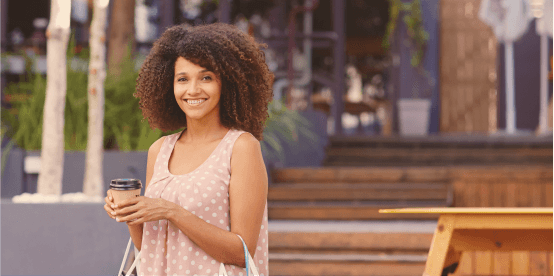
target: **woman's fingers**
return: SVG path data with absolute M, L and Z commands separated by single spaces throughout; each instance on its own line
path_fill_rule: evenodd
M 140 208 L 136 205 L 131 205 L 133 206 L 130 206 L 122 208 L 116 210 L 116 214 L 117 216 L 126 215 L 137 212 Z
M 117 217 L 117 221 L 120 222 L 124 222 L 131 221 L 140 217 L 142 217 L 141 216 L 140 212 L 135 212 L 126 216 L 121 216 Z
M 105 203 L 104 208 L 108 214 L 112 219 L 116 219 L 115 218 L 114 212 L 107 203 L 106 205 Z
M 107 192 L 107 197 L 112 204 L 113 204 L 113 200 L 112 191 L 110 188 Z

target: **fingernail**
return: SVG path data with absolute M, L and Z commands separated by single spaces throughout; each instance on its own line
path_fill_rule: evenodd
M 114 205 L 114 208 L 117 208 L 118 206 L 119 205 Z
M 116 212 L 114 211 L 110 212 L 113 214 L 111 215 L 116 215 Z
M 116 218 L 116 221 L 119 222 L 121 220 L 118 218 Z
M 109 198 L 110 202 L 112 199 L 111 195 Z
M 113 208 L 115 208 L 115 205 L 113 204 L 110 206 Z

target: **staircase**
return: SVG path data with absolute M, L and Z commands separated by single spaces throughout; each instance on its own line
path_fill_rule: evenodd
M 480 168 L 478 176 L 486 176 L 506 182 L 511 180 L 500 179 L 498 176 L 513 177 L 514 173 L 502 174 L 507 168 L 519 168 L 524 165 L 530 168 L 521 170 L 523 174 L 534 173 L 534 169 L 552 166 L 552 137 L 513 137 L 442 136 L 415 138 L 383 137 L 331 137 L 323 168 L 289 168 L 273 170 L 268 195 L 269 235 L 269 269 L 271 275 L 422 275 L 438 216 L 433 214 L 380 214 L 377 210 L 388 208 L 453 206 L 453 177 L 473 175 L 472 168 Z M 510 187 L 519 187 L 516 180 Z
M 446 173 L 440 168 L 388 167 L 369 167 L 365 168 L 345 167 L 325 167 L 323 168 L 293 168 L 277 170 L 272 173 L 273 182 L 269 188 L 268 198 L 270 267 L 270 275 L 422 275 L 425 262 L 438 216 L 434 214 L 407 215 L 379 214 L 378 209 L 391 208 L 437 206 L 450 206 L 452 202 L 452 189 Z

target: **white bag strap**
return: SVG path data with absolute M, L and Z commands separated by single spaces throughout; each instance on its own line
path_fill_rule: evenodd
M 250 270 L 254 276 L 259 276 L 259 273 L 255 265 L 255 263 L 253 259 L 249 253 L 248 249 L 244 241 L 241 236 L 237 234 L 241 241 L 242 242 L 245 254 L 245 262 L 247 275 L 245 276 L 249 276 Z M 225 267 L 223 263 L 221 263 L 220 266 L 219 272 L 219 276 L 228 276 Z
M 120 268 L 120 269 L 117 275 L 120 276 L 126 262 L 131 244 L 132 242 L 132 238 L 130 238 L 124 255 Z M 126 275 L 127 276 L 128 276 L 132 273 L 133 269 L 137 266 L 137 264 L 140 259 L 140 252 L 141 254 L 140 250 L 137 255 L 136 253 L 135 259 L 128 271 Z

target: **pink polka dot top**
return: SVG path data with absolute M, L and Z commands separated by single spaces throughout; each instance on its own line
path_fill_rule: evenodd
M 201 219 L 226 231 L 230 231 L 229 200 L 228 187 L 231 177 L 230 162 L 233 146 L 238 137 L 246 132 L 230 129 L 206 161 L 193 171 L 183 175 L 174 175 L 169 172 L 168 161 L 177 140 L 182 132 L 166 136 L 156 160 L 152 178 L 145 192 L 145 196 L 152 198 L 161 198 L 176 203 Z M 141 262 L 139 268 L 139 275 L 218 275 L 220 263 L 195 244 L 173 224 L 165 220 L 144 222 L 141 255 Z M 260 275 L 268 276 L 268 229 L 267 208 L 266 204 L 259 236 L 255 252 L 250 252 L 259 271 Z M 231 265 L 225 265 L 228 275 L 247 275 L 246 271 L 242 268 Z

